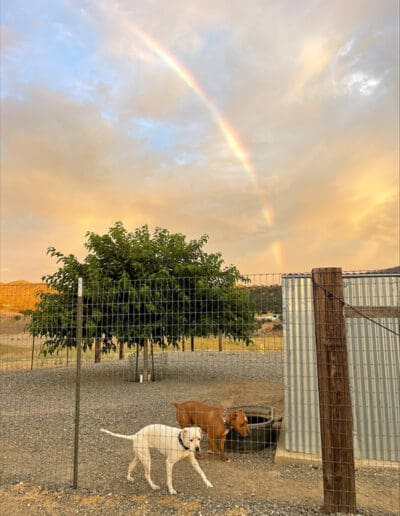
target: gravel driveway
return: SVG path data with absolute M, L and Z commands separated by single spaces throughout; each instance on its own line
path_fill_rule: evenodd
M 83 365 L 82 370 L 79 457 L 79 492 L 71 491 L 75 400 L 75 367 L 1 373 L 1 483 L 3 487 L 3 505 L 14 492 L 23 500 L 22 493 L 39 485 L 35 502 L 28 506 L 31 514 L 73 514 L 228 514 L 232 516 L 242 514 L 317 514 L 322 503 L 322 475 L 320 469 L 308 466 L 286 467 L 273 464 L 274 449 L 268 448 L 260 452 L 248 454 L 229 454 L 230 462 L 223 463 L 218 459 L 206 455 L 200 465 L 215 487 L 208 490 L 186 460 L 174 466 L 174 486 L 179 494 L 175 498 L 167 495 L 164 459 L 154 451 L 151 476 L 161 487 L 160 491 L 152 492 L 144 478 L 142 469 L 138 468 L 133 485 L 124 479 L 131 456 L 130 442 L 99 433 L 100 426 L 121 433 L 133 433 L 146 424 L 161 423 L 176 426 L 175 411 L 171 400 L 198 399 L 211 404 L 246 404 L 273 405 L 278 415 L 283 414 L 282 357 L 279 353 L 226 352 L 168 352 L 155 355 L 157 381 L 142 384 L 130 382 L 132 360 Z M 362 514 L 394 515 L 399 478 L 394 471 L 369 471 L 358 473 L 357 494 Z M 13 512 L 23 514 L 23 509 L 15 502 Z M 51 498 L 51 512 L 42 505 Z M 4 504 L 2 514 L 8 514 L 9 507 Z M 82 501 L 88 498 L 92 499 L 92 504 Z M 66 502 L 58 509 L 59 500 Z M 53 499 L 58 492 L 57 504 Z

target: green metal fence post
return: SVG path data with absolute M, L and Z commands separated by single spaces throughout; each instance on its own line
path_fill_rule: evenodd
M 75 401 L 75 424 L 74 447 L 73 483 L 73 488 L 77 490 L 78 480 L 78 463 L 79 441 L 80 404 L 80 391 L 81 369 L 81 357 L 82 335 L 83 313 L 83 283 L 82 278 L 78 278 L 78 285 L 77 308 L 76 346 L 77 351 L 76 358 L 77 362 L 76 369 L 76 378 Z

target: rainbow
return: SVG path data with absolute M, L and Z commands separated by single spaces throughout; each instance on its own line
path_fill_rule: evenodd
M 191 73 L 169 52 L 164 48 L 155 40 L 129 20 L 129 18 L 116 8 L 113 13 L 118 16 L 121 24 L 125 25 L 131 31 L 172 70 L 193 90 L 202 101 L 212 115 L 234 155 L 237 157 L 253 184 L 261 205 L 263 217 L 269 227 L 275 226 L 275 218 L 274 213 L 267 200 L 263 194 L 254 168 L 242 143 L 227 119 L 223 117 L 216 106 Z M 281 241 L 275 240 L 271 245 L 271 249 L 277 263 L 281 268 L 283 265 L 283 247 Z M 106 5 L 108 14 L 110 5 L 108 2 L 102 6 Z
M 219 127 L 233 153 L 238 159 L 252 181 L 260 200 L 264 218 L 269 226 L 273 226 L 275 222 L 274 213 L 272 209 L 262 195 L 259 183 L 254 169 L 248 157 L 246 150 L 230 124 L 219 112 L 215 105 L 197 81 L 183 65 L 172 55 L 157 42 L 131 22 L 129 22 L 129 27 L 146 46 L 162 59 L 163 62 L 170 68 L 195 92 L 205 105 L 212 115 L 216 123 Z

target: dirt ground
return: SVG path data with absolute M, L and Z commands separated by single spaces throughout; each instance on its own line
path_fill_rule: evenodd
M 185 487 L 181 486 L 180 493 L 175 497 L 169 496 L 165 490 L 153 493 L 144 483 L 140 481 L 140 490 L 128 485 L 131 494 L 127 494 L 127 489 L 121 489 L 122 484 L 130 484 L 122 478 L 115 479 L 106 491 L 100 493 L 96 490 L 79 490 L 75 492 L 71 489 L 57 490 L 34 486 L 26 483 L 10 484 L 0 486 L 0 512 L 5 516 L 17 514 L 47 515 L 60 514 L 169 514 L 190 515 L 223 514 L 227 516 L 258 514 L 319 514 L 318 508 L 323 505 L 321 472 L 317 469 L 300 466 L 296 468 L 283 468 L 270 465 L 268 470 L 261 473 L 237 464 L 234 460 L 222 465 L 213 460 L 201 465 L 214 484 L 214 494 L 209 490 L 189 497 L 183 491 L 188 491 L 189 481 Z M 361 514 L 376 515 L 399 515 L 399 484 L 392 477 L 380 472 L 374 472 L 373 476 L 357 474 L 357 505 Z
M 130 442 L 98 433 L 101 426 L 123 433 L 131 433 L 151 421 L 177 425 L 171 400 L 198 399 L 217 404 L 268 404 L 274 406 L 278 416 L 283 414 L 283 384 L 279 382 L 228 377 L 214 376 L 211 371 L 208 378 L 195 378 L 186 370 L 173 377 L 144 385 L 128 382 L 119 364 L 102 364 L 84 370 L 82 381 L 79 490 L 71 490 L 72 452 L 70 436 L 73 429 L 74 387 L 74 370 L 66 368 L 7 373 L 1 376 L 4 397 L 1 409 L 3 422 L 0 429 L 1 449 L 0 513 L 6 516 L 17 514 L 47 515 L 58 514 L 171 514 L 194 515 L 220 514 L 230 516 L 257 514 L 316 514 L 323 503 L 322 469 L 312 465 L 285 466 L 274 464 L 274 446 L 255 453 L 229 453 L 230 462 L 223 462 L 205 453 L 200 464 L 214 487 L 208 490 L 186 460 L 174 466 L 174 486 L 179 494 L 175 497 L 169 496 L 166 489 L 165 460 L 155 451 L 153 455 L 152 476 L 162 489 L 152 493 L 144 477 L 142 469 L 138 468 L 133 485 L 126 480 L 126 470 L 131 457 Z M 399 508 L 399 470 L 357 470 L 357 504 L 362 515 L 396 515 Z M 228 358 L 224 357 L 225 371 L 228 371 Z

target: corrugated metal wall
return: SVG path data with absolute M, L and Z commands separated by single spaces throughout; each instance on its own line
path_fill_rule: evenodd
M 355 456 L 361 459 L 392 461 L 400 461 L 400 399 L 399 395 L 400 373 L 400 338 L 366 319 L 358 317 L 346 319 L 346 327 L 351 394 L 352 398 Z M 321 452 L 320 435 L 313 302 L 311 275 L 283 275 L 282 280 L 284 323 L 285 357 L 285 393 L 286 449 L 290 451 L 317 454 Z M 353 306 L 399 306 L 400 274 L 377 275 L 365 274 L 343 274 L 345 301 Z M 399 318 L 386 318 L 373 319 L 398 333 L 400 328 Z

